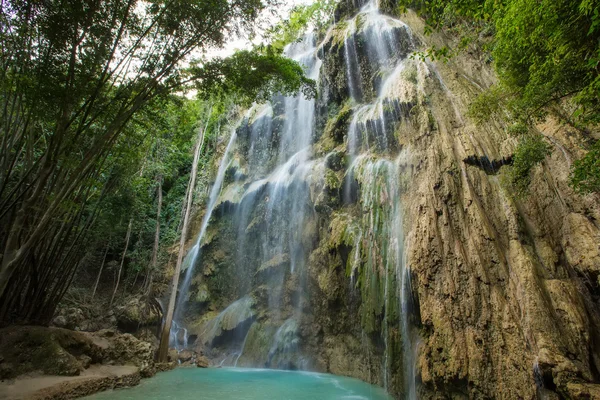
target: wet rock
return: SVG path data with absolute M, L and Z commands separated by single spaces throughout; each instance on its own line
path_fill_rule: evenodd
M 89 356 L 85 354 L 82 354 L 79 358 L 82 368 L 86 369 L 89 368 L 92 363 L 92 358 Z
M 196 366 L 199 368 L 208 368 L 210 365 L 209 359 L 204 356 L 201 356 L 196 359 Z
M 255 316 L 255 312 L 253 309 L 254 299 L 248 295 L 232 303 L 224 310 L 215 317 L 202 324 L 202 329 L 197 333 L 201 344 L 213 344 L 222 337 L 240 329 L 248 329 L 252 320 Z
M 343 153 L 339 151 L 334 151 L 330 153 L 329 153 L 325 160 L 326 162 L 326 167 L 334 171 L 338 171 L 342 170 L 345 166 L 346 162 L 344 153 Z
M 179 356 L 178 351 L 174 349 L 169 349 L 168 354 L 168 360 L 171 362 L 177 362 L 179 358 Z
M 177 357 L 178 359 L 181 363 L 185 363 L 190 361 L 196 356 L 195 352 L 193 352 L 189 350 L 183 350 L 179 352 Z

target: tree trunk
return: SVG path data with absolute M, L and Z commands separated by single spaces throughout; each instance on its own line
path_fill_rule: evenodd
M 180 239 L 178 256 L 171 286 L 171 293 L 166 316 L 162 330 L 157 357 L 158 362 L 167 362 L 170 331 L 176 302 L 177 291 L 183 256 L 189 217 L 191 209 L 197 171 L 198 161 L 204 138 L 204 129 L 199 134 L 199 136 L 195 151 L 191 175 L 183 207 L 185 210 L 183 224 Z
M 158 259 L 158 255 L 160 236 L 160 220 L 162 204 L 162 177 L 160 174 L 157 178 L 158 187 L 157 189 L 158 201 L 157 210 L 156 225 L 155 238 L 152 255 L 151 264 L 148 272 L 148 276 L 146 280 L 145 284 L 144 293 L 150 293 L 152 284 L 152 278 L 153 274 L 157 267 Z
M 133 222 L 133 218 L 131 218 L 129 222 L 128 228 L 126 236 L 126 241 L 119 270 L 118 272 L 117 279 L 111 299 L 109 304 L 109 308 L 111 308 L 113 304 L 114 299 L 117 292 L 120 281 L 121 275 L 128 246 L 131 234 L 132 226 Z
M 103 258 L 101 266 L 92 292 L 91 299 L 92 300 L 94 299 L 95 295 L 103 269 L 109 248 L 110 240 L 109 238 Z

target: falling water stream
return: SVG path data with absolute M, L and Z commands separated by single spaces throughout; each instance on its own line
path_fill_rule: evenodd
M 230 154 L 237 136 L 234 128 L 231 134 L 229 142 L 227 146 L 218 170 L 217 176 L 210 193 L 208 202 L 199 233 L 194 245 L 188 252 L 183 262 L 182 271 L 185 271 L 185 277 L 181 284 L 170 334 L 171 336 L 170 340 L 171 346 L 179 350 L 187 348 L 188 341 L 187 336 L 187 330 L 181 321 L 183 315 L 185 311 L 185 304 L 191 281 L 197 260 L 200 254 L 202 240 L 205 234 L 216 203 L 219 195 L 221 191 L 226 171 L 230 161 Z
M 362 7 L 359 14 L 347 25 L 344 56 L 346 63 L 350 96 L 356 104 L 347 134 L 347 145 L 351 163 L 347 173 L 344 197 L 346 202 L 350 201 L 351 181 L 358 180 L 361 187 L 362 196 L 359 200 L 362 209 L 363 222 L 357 237 L 351 276 L 354 280 L 361 261 L 358 250 L 365 237 L 371 238 L 366 249 L 368 265 L 378 256 L 377 252 L 384 252 L 384 307 L 385 311 L 382 326 L 385 348 L 383 363 L 383 385 L 388 388 L 390 376 L 389 318 L 391 305 L 390 300 L 392 296 L 398 298 L 400 313 L 400 330 L 402 335 L 405 399 L 416 399 L 414 346 L 409 325 L 410 305 L 410 274 L 407 269 L 404 245 L 400 182 L 402 178 L 399 169 L 403 155 L 392 161 L 385 156 L 393 152 L 395 147 L 394 124 L 408 116 L 415 85 L 403 78 L 408 60 L 405 56 L 416 47 L 410 28 L 400 21 L 381 14 L 376 1 L 370 1 Z M 382 77 L 378 84 L 374 84 L 375 98 L 369 103 L 364 104 L 364 82 L 352 78 L 360 75 L 360 64 L 354 46 L 354 39 L 350 37 L 359 18 L 363 21 L 362 35 L 365 40 L 370 65 L 378 67 Z M 397 293 L 391 293 L 391 278 L 396 280 Z M 397 32 L 402 32 L 406 43 L 399 43 Z
M 253 106 L 240 126 L 247 130 L 244 139 L 234 130 L 220 165 L 194 246 L 189 250 L 184 263 L 185 275 L 180 290 L 172 335 L 176 343 L 183 325 L 188 294 L 202 248 L 202 242 L 223 188 L 226 173 L 236 152 L 246 161 L 236 172 L 231 184 L 241 192 L 232 215 L 236 249 L 229 249 L 235 254 L 236 282 L 237 299 L 206 323 L 200 333 L 206 346 L 224 342 L 223 333 L 243 329 L 242 334 L 221 356 L 220 364 L 236 366 L 243 360 L 250 342 L 254 343 L 257 316 L 249 282 L 259 274 L 268 275 L 266 295 L 268 306 L 259 317 L 270 322 L 263 334 L 271 338 L 260 367 L 302 369 L 310 368 L 310 361 L 301 351 L 300 332 L 308 295 L 306 284 L 308 257 L 314 246 L 315 199 L 323 190 L 327 156 L 319 156 L 316 150 L 316 101 L 300 94 L 296 96 L 274 98 L 270 103 Z M 380 333 L 385 348 L 382 360 L 382 384 L 388 390 L 394 369 L 391 338 L 393 331 L 400 332 L 401 338 L 404 398 L 416 400 L 415 377 L 415 339 L 410 329 L 411 299 L 410 276 L 406 260 L 401 201 L 406 153 L 399 144 L 399 126 L 409 120 L 409 113 L 421 88 L 409 74 L 427 67 L 407 57 L 417 46 L 407 24 L 380 13 L 377 2 L 372 0 L 363 5 L 358 14 L 346 21 L 342 39 L 348 91 L 352 109 L 345 141 L 347 159 L 341 196 L 344 207 L 359 209 L 358 215 L 353 222 L 353 245 L 349 260 L 349 279 L 352 290 L 360 286 L 364 311 L 373 308 L 371 316 L 362 316 L 361 325 Z M 324 54 L 315 34 L 311 33 L 286 48 L 285 54 L 303 65 L 308 77 L 319 81 Z M 371 82 L 364 79 L 361 67 L 365 62 L 365 56 L 376 78 Z M 380 320 L 371 317 L 379 312 L 377 303 L 384 310 Z M 360 40 L 366 47 L 359 53 L 356 42 Z M 248 141 L 246 149 L 241 151 L 243 139 Z M 285 297 L 291 286 L 293 295 Z M 361 342 L 367 336 L 363 329 Z

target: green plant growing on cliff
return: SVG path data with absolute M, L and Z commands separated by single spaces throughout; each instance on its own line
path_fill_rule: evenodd
M 483 50 L 488 52 L 501 82 L 482 95 L 473 105 L 476 114 L 492 118 L 499 117 L 510 125 L 516 121 L 532 126 L 551 112 L 553 107 L 560 108 L 566 102 L 574 106 L 573 112 L 560 118 L 589 137 L 589 129 L 597 129 L 600 119 L 600 3 L 596 0 L 506 0 L 502 1 L 484 0 L 430 0 L 400 0 L 400 12 L 411 6 L 427 21 L 427 32 L 438 30 L 452 31 L 459 39 L 457 49 L 447 49 L 442 56 L 451 55 L 466 42 L 471 42 L 475 31 L 475 42 L 485 45 Z M 579 192 L 597 191 L 596 186 L 583 184 L 593 175 L 597 173 L 591 162 L 581 162 L 577 173 L 572 174 L 572 183 Z M 437 49 L 432 49 L 429 55 L 435 58 Z M 584 180 L 577 179 L 583 174 L 588 177 Z M 582 168 L 592 168 L 584 174 Z
M 537 134 L 528 134 L 521 137 L 513 158 L 513 163 L 508 172 L 508 181 L 511 188 L 513 188 L 517 196 L 525 196 L 528 192 L 529 185 L 531 181 L 531 171 L 534 166 L 542 162 L 550 152 L 551 148 L 543 139 L 541 135 Z
M 266 34 L 266 39 L 274 49 L 282 52 L 285 46 L 299 39 L 310 26 L 317 32 L 322 32 L 328 25 L 332 17 L 337 1 L 333 0 L 317 0 L 309 5 L 296 6 L 292 11 L 288 19 L 281 22 L 268 30 Z
M 572 184 L 577 191 L 581 193 L 600 192 L 600 141 L 596 141 L 585 157 L 574 162 L 572 171 L 571 172 L 571 180 Z

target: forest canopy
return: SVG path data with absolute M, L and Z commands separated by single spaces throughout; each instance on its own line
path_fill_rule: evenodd
M 179 100 L 173 94 L 191 87 L 199 89 L 202 99 L 217 98 L 198 105 L 192 114 L 215 123 L 211 107 L 221 107 L 231 99 L 242 103 L 274 92 L 289 93 L 300 90 L 314 95 L 314 83 L 307 79 L 298 64 L 274 52 L 244 51 L 225 59 L 205 59 L 208 50 L 221 48 L 229 38 L 254 32 L 262 10 L 278 5 L 278 0 L 219 0 L 211 1 L 177 0 L 97 0 L 39 1 L 9 0 L 0 4 L 0 100 L 2 105 L 0 122 L 0 321 L 46 322 L 51 317 L 57 303 L 63 296 L 78 266 L 100 240 L 103 230 L 90 227 L 128 226 L 128 243 L 136 213 L 143 209 L 134 199 L 153 182 L 161 182 L 172 173 L 158 170 L 150 161 L 159 158 L 171 159 L 175 170 L 186 148 L 184 138 L 180 138 L 181 148 L 170 148 L 179 131 L 188 136 L 195 129 L 190 122 L 174 121 L 160 112 L 165 108 L 177 109 Z M 174 113 L 176 119 L 192 117 L 182 109 Z

